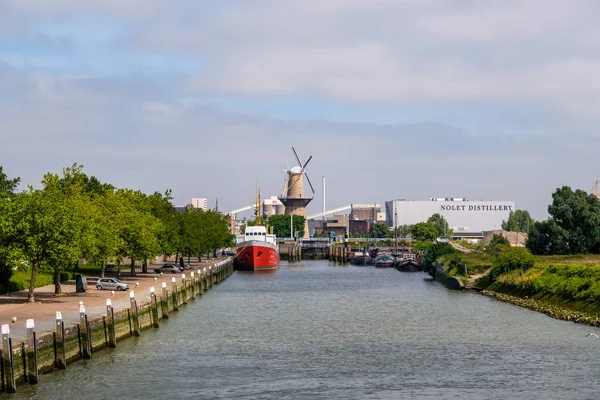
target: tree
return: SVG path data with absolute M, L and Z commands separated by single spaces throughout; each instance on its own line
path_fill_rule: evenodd
M 432 215 L 432 216 L 428 218 L 427 222 L 433 225 L 437 233 L 437 237 L 451 237 L 453 232 L 450 228 L 448 223 L 443 216 L 437 213 Z
M 8 179 L 8 176 L 3 172 L 3 168 L 4 167 L 0 166 L 0 198 L 5 198 L 14 195 L 17 187 L 20 182 L 20 178 L 19 177 L 11 179 Z
M 54 268 L 62 263 L 77 259 L 79 254 L 73 234 L 75 220 L 72 209 L 68 207 L 57 185 L 52 184 L 41 190 L 31 188 L 15 196 L 12 200 L 7 210 L 9 219 L 12 225 L 9 235 L 11 236 L 11 246 L 26 259 L 31 267 L 31 274 L 28 301 L 35 302 L 34 292 L 36 277 L 38 270 L 45 267 Z
M 431 241 L 435 240 L 438 236 L 438 232 L 434 225 L 430 223 L 426 222 L 423 222 L 412 225 L 409 230 L 409 231 L 413 239 L 420 241 Z
M 568 233 L 552 219 L 547 219 L 549 220 L 535 222 L 533 226 L 530 230 L 526 246 L 533 254 L 542 255 L 560 255 L 569 254 L 568 237 Z
M 389 226 L 384 223 L 374 223 L 376 224 L 372 224 L 369 231 L 370 237 L 381 238 L 386 238 L 391 236 L 391 230 Z
M 290 228 L 291 230 L 290 221 L 290 215 L 274 215 L 269 217 L 268 222 L 269 227 L 273 229 L 273 232 L 277 237 L 282 238 L 290 237 Z M 293 215 L 293 226 L 294 234 L 298 231 L 298 237 L 304 237 L 304 232 L 305 218 L 302 216 Z M 251 226 L 254 224 L 249 221 L 247 226 Z
M 531 229 L 533 227 L 534 221 L 527 210 L 515 210 L 514 212 L 510 211 L 508 219 L 505 221 L 503 221 L 501 226 L 503 230 L 515 232 L 519 232 L 528 233 Z
M 429 271 L 435 267 L 436 262 L 438 258 L 448 254 L 454 254 L 459 252 L 448 243 L 444 242 L 437 242 L 430 245 L 424 252 L 422 260 L 422 267 L 424 271 Z
M 403 239 L 407 237 L 409 235 L 410 231 L 410 225 L 404 224 L 406 225 L 401 225 L 397 226 L 396 230 L 396 234 L 398 239 Z

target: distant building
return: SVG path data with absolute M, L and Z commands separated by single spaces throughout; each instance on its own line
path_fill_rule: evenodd
M 369 232 L 372 224 L 370 221 L 362 220 L 350 220 L 349 223 L 349 232 L 354 234 L 359 233 L 365 233 Z
M 207 211 L 208 209 L 208 203 L 207 198 L 192 198 L 192 206 L 197 209 L 202 209 L 203 211 Z
M 372 222 L 377 222 L 377 217 L 381 210 L 380 204 L 352 204 L 351 207 L 350 220 L 360 220 Z
M 431 198 L 426 201 L 411 201 L 403 199 L 397 199 L 386 202 L 386 222 L 390 227 L 413 224 L 426 221 L 432 215 L 437 213 L 443 216 L 455 233 L 482 232 L 496 229 L 500 229 L 503 220 L 507 220 L 510 212 L 516 210 L 514 201 L 502 201 L 482 200 L 474 201 L 464 198 Z

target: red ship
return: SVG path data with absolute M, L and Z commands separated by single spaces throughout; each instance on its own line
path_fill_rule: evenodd
M 273 269 L 278 268 L 280 261 L 279 253 L 275 235 L 268 234 L 265 226 L 247 226 L 244 235 L 238 235 L 236 247 L 237 254 L 235 260 L 235 265 L 238 270 L 249 271 L 256 271 Z

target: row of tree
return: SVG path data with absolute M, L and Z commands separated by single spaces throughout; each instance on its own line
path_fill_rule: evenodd
M 145 270 L 145 260 L 164 254 L 170 255 L 180 253 L 188 256 L 206 254 L 209 250 L 231 245 L 233 240 L 226 218 L 217 213 L 189 210 L 181 214 L 173 212 L 171 192 L 147 194 L 129 189 L 118 189 L 84 173 L 81 165 L 75 165 L 64 169 L 62 175 L 48 173 L 43 177 L 41 189 L 30 187 L 20 192 L 16 191 L 20 178 L 9 179 L 0 166 L 0 263 L 11 266 L 24 264 L 31 273 L 28 300 L 33 303 L 37 271 L 48 271 L 53 273 L 56 295 L 61 293 L 61 272 L 76 269 L 81 260 L 102 266 L 102 275 L 105 263 L 114 260 L 120 270 L 121 259 L 130 258 L 131 275 L 135 275 L 135 260 L 143 261 Z

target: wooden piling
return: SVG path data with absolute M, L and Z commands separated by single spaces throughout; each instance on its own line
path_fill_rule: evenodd
M 151 318 L 151 324 L 154 328 L 158 328 L 159 326 L 158 309 L 158 305 L 157 298 L 155 294 L 155 290 L 153 286 L 150 289 L 150 296 Z
M 16 387 L 14 365 L 13 353 L 12 348 L 12 340 L 10 337 L 10 329 L 8 324 L 4 324 L 1 328 L 3 348 L 2 355 L 2 363 L 5 377 L 5 381 L 4 390 L 8 393 L 16 393 Z
M 193 271 L 191 271 L 190 274 L 191 275 L 190 279 L 191 283 L 190 282 L 191 298 L 195 300 L 196 294 L 195 295 L 196 290 L 196 284 L 195 275 Z
M 108 341 L 107 346 L 110 348 L 116 348 L 116 337 L 115 324 L 114 311 L 111 300 L 110 298 L 106 300 L 107 318 L 107 333 Z
M 132 334 L 139 337 L 141 334 L 139 319 L 139 311 L 136 298 L 135 297 L 134 290 L 130 290 L 130 314 L 132 318 Z
M 176 279 L 174 276 L 172 279 L 172 289 L 173 305 L 173 309 L 174 311 L 178 311 L 179 301 L 179 297 Z
M 30 384 L 38 384 L 38 375 L 37 350 L 37 343 L 34 321 L 33 319 L 29 319 L 26 321 L 27 335 L 26 360 L 26 373 L 25 371 L 26 381 Z
M 161 284 L 162 290 L 161 305 L 162 317 L 163 319 L 167 319 L 169 318 L 168 299 L 168 293 L 167 286 L 166 282 L 162 282 L 162 286 Z
M 182 292 L 181 290 L 182 296 L 182 304 L 187 304 L 187 285 L 185 273 L 181 275 L 182 283 Z
M 61 312 L 57 310 L 56 314 L 55 333 L 55 343 L 56 348 L 55 359 L 56 369 L 66 369 L 66 353 L 65 334 L 64 321 Z
M 79 324 L 79 331 L 81 347 L 81 357 L 85 359 L 90 359 L 92 351 L 91 338 L 88 319 L 84 306 L 81 301 L 79 311 L 80 315 Z

